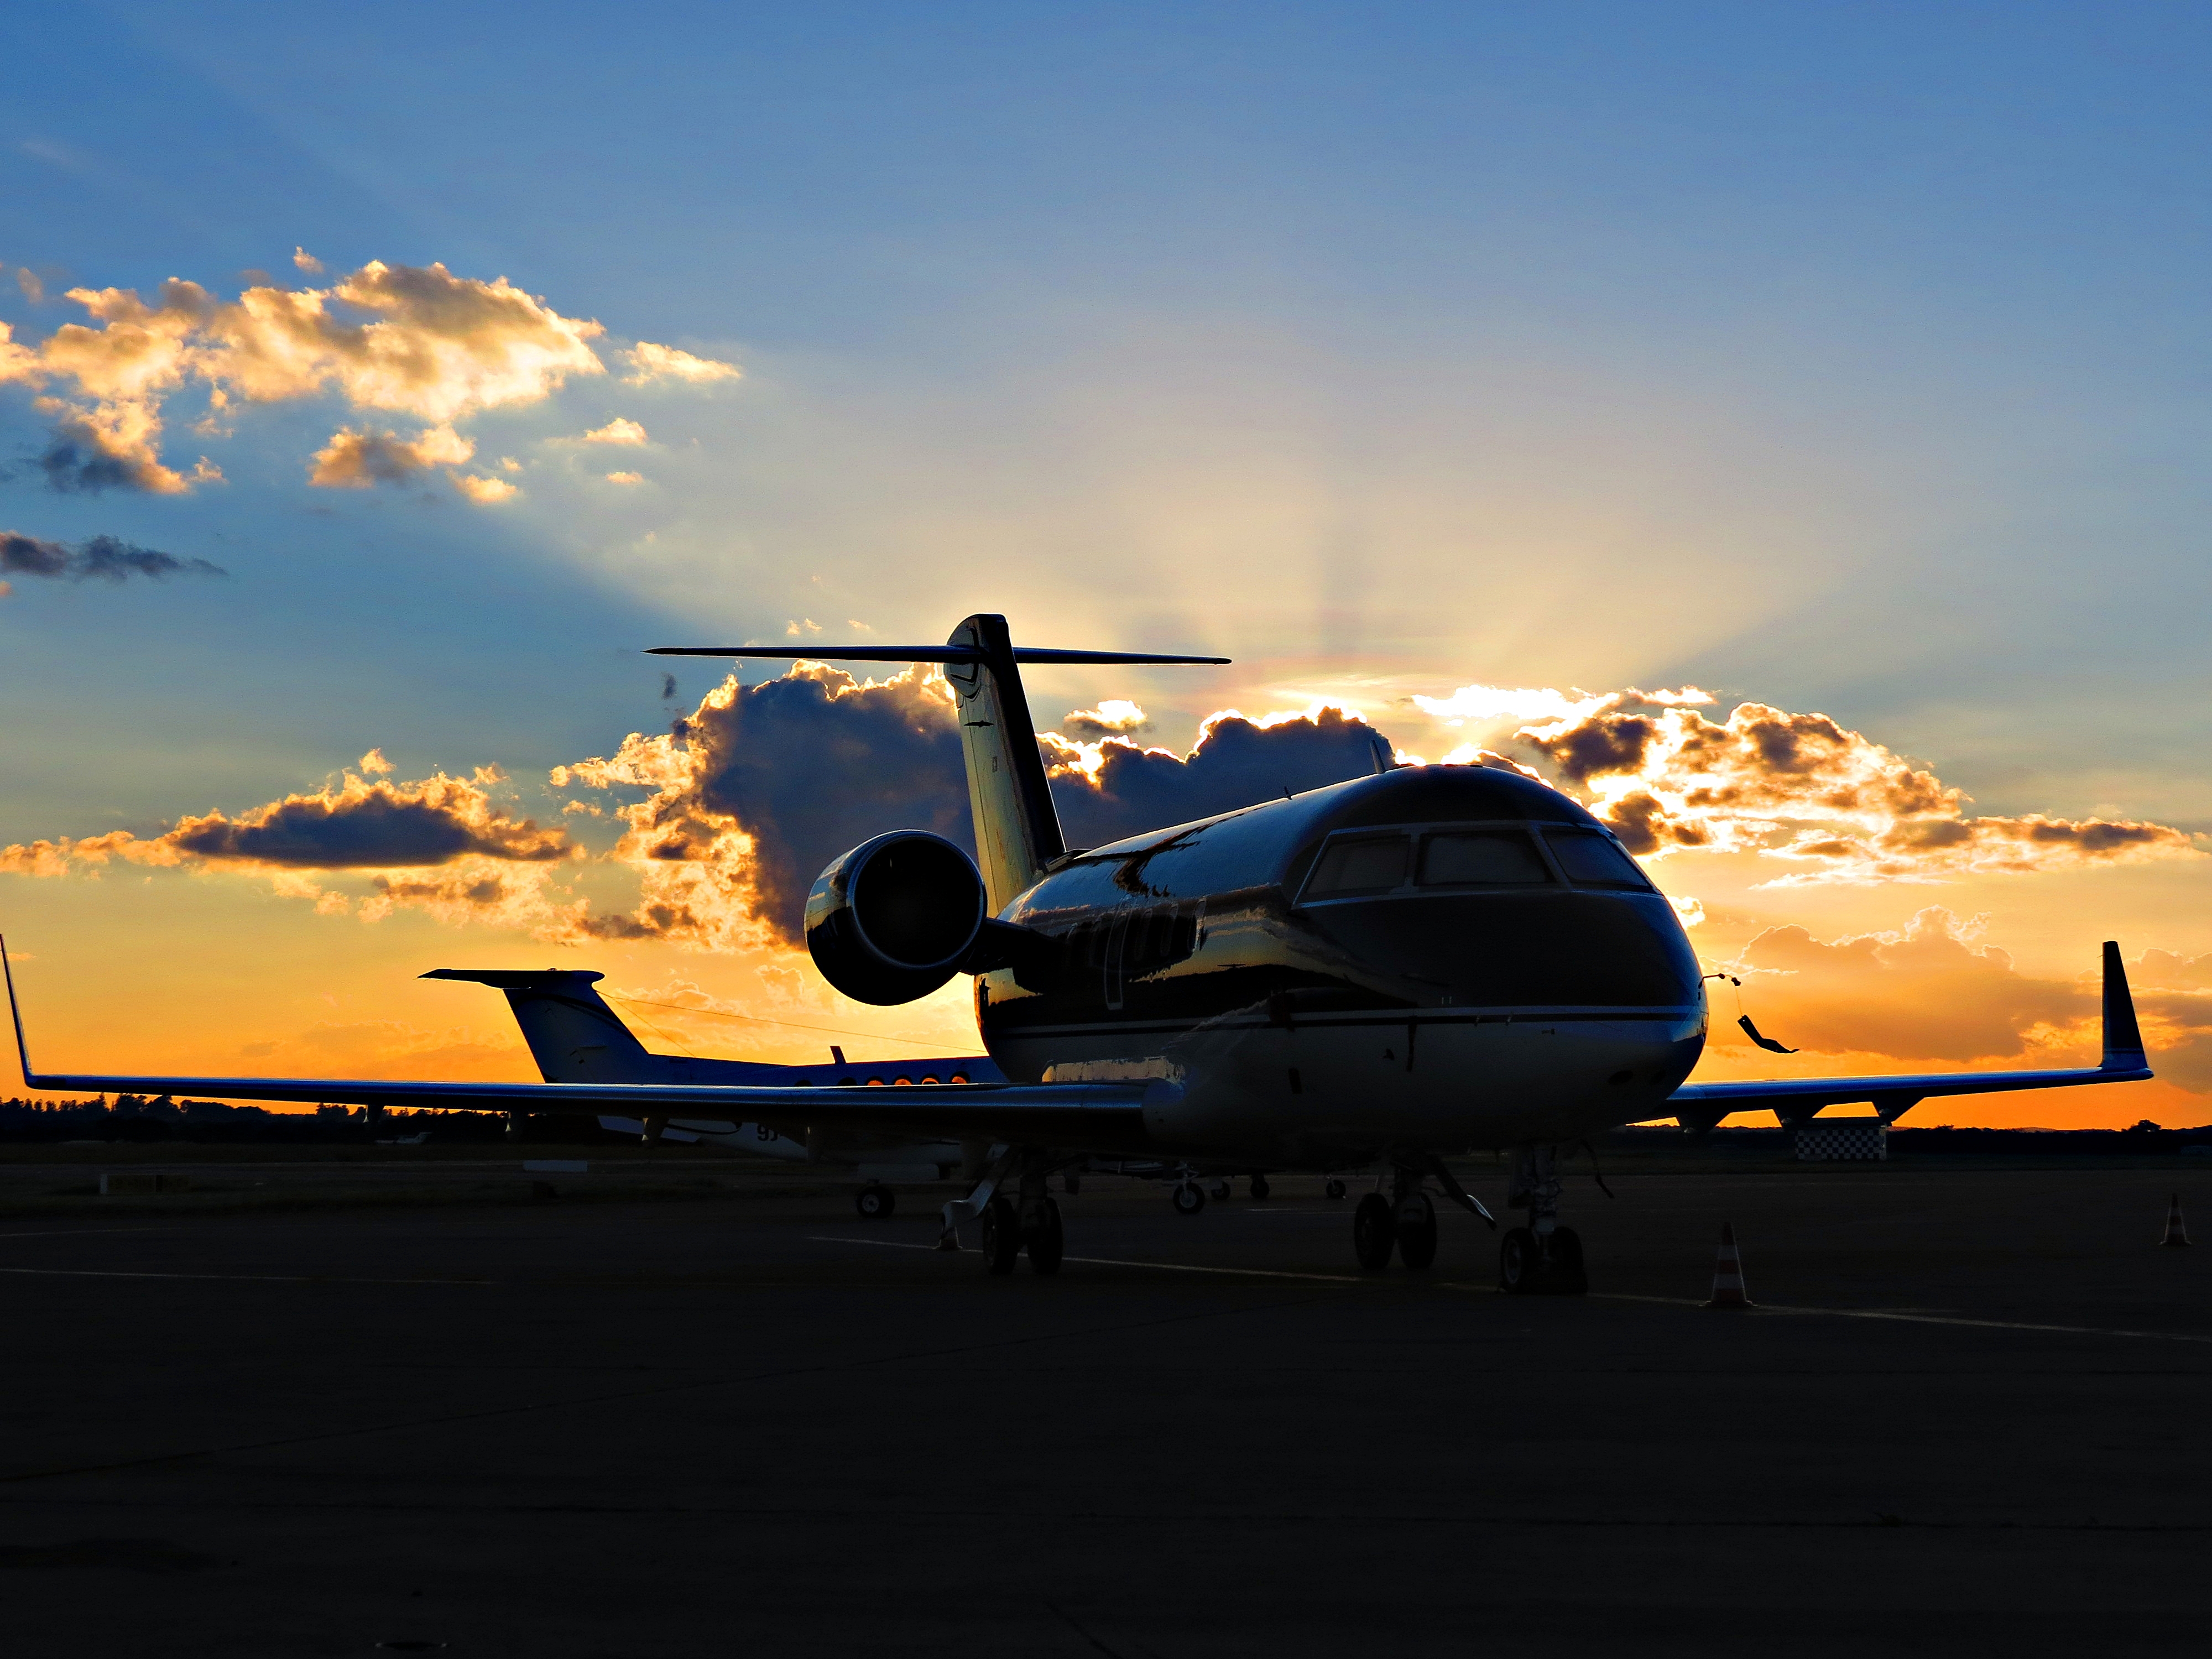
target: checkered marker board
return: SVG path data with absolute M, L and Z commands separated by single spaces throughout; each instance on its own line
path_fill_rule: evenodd
M 1800 1161 L 1887 1160 L 1887 1125 L 1870 1120 L 1814 1123 L 1796 1132 L 1796 1158 Z

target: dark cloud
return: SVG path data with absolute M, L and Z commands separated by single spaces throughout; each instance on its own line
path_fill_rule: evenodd
M 973 851 L 963 757 L 951 690 L 936 672 L 918 668 L 886 683 L 863 684 L 822 665 L 801 665 L 782 678 L 750 687 L 729 679 L 664 736 L 632 735 L 611 759 L 586 761 L 555 771 L 556 787 L 642 787 L 652 793 L 622 812 L 629 825 L 615 854 L 637 871 L 645 902 L 630 916 L 593 919 L 588 928 L 605 936 L 666 935 L 732 949 L 762 923 L 786 942 L 797 940 L 805 892 L 829 860 L 875 834 L 902 827 L 933 830 Z M 1054 732 L 1042 739 L 1057 803 L 1071 845 L 1088 846 L 1372 772 L 1382 738 L 1358 719 L 1328 709 L 1263 726 L 1232 714 L 1210 719 L 1189 755 L 1145 749 L 1119 735 L 1088 745 Z
M 674 674 L 664 672 L 661 676 L 660 698 L 664 702 L 674 701 L 678 684 Z
M 1262 725 L 1233 714 L 1213 716 L 1203 725 L 1195 747 L 1185 756 L 1115 737 L 1085 746 L 1048 733 L 1044 740 L 1059 811 L 1071 846 L 1098 846 L 1155 828 L 1182 823 L 1373 773 L 1389 750 L 1387 739 L 1361 720 L 1333 707 L 1310 715 Z
M 732 677 L 663 736 L 630 735 L 615 757 L 556 769 L 556 787 L 645 786 L 653 793 L 622 812 L 629 825 L 615 854 L 639 872 L 644 902 L 632 917 L 599 919 L 593 928 L 734 944 L 748 921 L 764 922 L 785 940 L 797 939 L 805 893 L 829 860 L 872 836 L 896 827 L 930 830 L 972 849 L 962 754 L 950 689 L 936 673 L 918 668 L 885 683 L 862 684 L 837 671 L 805 664 L 781 678 L 747 687 Z
M 152 488 L 148 468 L 141 457 L 110 447 L 88 422 L 64 419 L 54 427 L 47 448 L 37 458 L 49 489 L 63 494 L 100 494 L 110 489 L 140 490 Z
M 161 580 L 173 574 L 221 577 L 228 574 L 222 568 L 203 559 L 177 556 L 128 544 L 111 536 L 99 535 L 74 547 L 12 531 L 0 531 L 0 577 L 18 575 L 76 581 L 95 579 L 118 585 L 134 575 Z
M 532 820 L 513 820 L 489 802 L 480 787 L 463 781 L 441 777 L 405 785 L 349 779 L 344 789 L 293 796 L 231 819 L 220 812 L 183 820 L 162 839 L 183 854 L 213 860 L 235 860 L 288 868 L 322 870 L 433 866 L 472 855 L 503 860 L 550 861 L 568 856 L 564 832 L 538 830 Z
M 41 842 L 0 848 L 0 872 L 57 875 L 71 865 L 97 865 L 117 858 L 141 865 L 174 867 L 204 862 L 248 866 L 270 872 L 428 867 L 465 860 L 544 865 L 573 855 L 565 831 L 511 817 L 488 793 L 503 775 L 489 767 L 468 780 L 440 775 L 412 782 L 394 782 L 347 774 L 341 783 L 311 794 L 296 794 L 230 816 L 220 811 L 183 818 L 158 837 L 140 838 L 123 830 L 76 841 Z

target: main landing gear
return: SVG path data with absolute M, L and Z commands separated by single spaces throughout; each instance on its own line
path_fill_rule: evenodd
M 872 1182 L 859 1191 L 854 1199 L 856 1211 L 863 1218 L 874 1219 L 888 1218 L 896 1209 L 896 1198 L 892 1190 L 878 1183 Z
M 1389 1266 L 1394 1248 L 1407 1269 L 1425 1271 L 1436 1261 L 1438 1237 L 1434 1204 L 1421 1187 L 1422 1170 L 1401 1165 L 1393 1171 L 1393 1193 L 1389 1198 L 1378 1191 L 1364 1195 L 1354 1213 L 1354 1249 L 1362 1268 L 1377 1272 Z
M 1500 1241 L 1499 1287 L 1508 1294 L 1584 1295 L 1589 1288 L 1581 1241 L 1573 1231 L 1557 1224 L 1561 1183 L 1556 1168 L 1556 1148 L 1548 1145 L 1530 1145 L 1515 1148 L 1509 1182 L 1509 1205 L 1529 1211 L 1529 1225 L 1510 1228 Z
M 1018 1200 L 995 1191 L 973 1212 L 979 1222 L 981 1249 L 988 1273 L 1003 1276 L 1012 1273 L 1018 1257 L 1026 1249 L 1033 1271 L 1044 1276 L 1057 1274 L 1063 1261 L 1064 1237 L 1059 1204 L 1045 1188 L 1050 1165 L 1042 1154 L 1023 1154 Z M 957 1249 L 953 1224 L 957 1206 L 946 1206 L 947 1232 L 940 1248 Z M 1000 1176 L 994 1170 L 976 1196 L 996 1187 Z

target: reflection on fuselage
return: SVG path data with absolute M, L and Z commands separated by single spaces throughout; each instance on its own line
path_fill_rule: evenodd
M 1200 1140 L 1273 1129 L 1285 1153 L 1325 1162 L 1446 1121 L 1470 1144 L 1504 1144 L 1533 1133 L 1577 1133 L 1650 1115 L 1695 1064 L 1705 1029 L 1700 970 L 1672 908 L 1589 813 L 1559 792 L 1496 768 L 1404 769 L 1079 854 L 1022 894 L 1004 914 L 1046 941 L 1021 964 L 978 979 L 978 1018 L 991 1052 L 1011 1077 L 1037 1080 L 1049 1066 L 1112 1062 L 1188 1081 L 1192 1097 L 1181 1129 Z

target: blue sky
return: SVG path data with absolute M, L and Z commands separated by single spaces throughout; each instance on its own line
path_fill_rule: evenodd
M 510 281 L 562 315 L 742 367 L 743 380 L 700 388 L 588 378 L 465 422 L 481 465 L 516 456 L 520 495 L 479 507 L 444 486 L 311 489 L 307 459 L 352 413 L 335 397 L 254 406 L 205 444 L 170 419 L 163 454 L 181 468 L 204 448 L 228 480 L 179 495 L 52 493 L 34 465 L 0 480 L 0 527 L 66 543 L 102 533 L 226 567 L 222 582 L 16 584 L 0 611 L 10 719 L 0 738 L 0 841 L 137 830 L 309 787 L 375 744 L 409 777 L 497 763 L 520 787 L 666 720 L 649 643 L 782 635 L 795 621 L 934 639 L 969 610 L 1002 609 L 1039 642 L 1217 650 L 1239 660 L 1219 675 L 1066 673 L 1036 685 L 1043 720 L 1103 696 L 1135 696 L 1178 745 L 1209 711 L 1348 699 L 1411 746 L 1436 743 L 1401 700 L 1464 685 L 1702 687 L 1835 719 L 1928 764 L 1992 813 L 2118 817 L 2212 828 L 2206 661 L 2208 8 L 2193 4 L 896 7 L 52 5 L 0 22 L 0 259 L 39 278 L 46 300 L 0 283 L 0 317 L 27 343 L 83 315 L 61 292 L 192 279 L 227 299 L 303 247 L 335 275 L 376 260 Z M 648 428 L 637 487 L 611 488 L 562 441 L 620 416 Z M 23 387 L 0 387 L 0 461 L 34 459 L 50 424 Z M 2212 951 L 2212 921 L 2197 878 L 2154 902 L 2182 951 Z M 715 677 L 683 670 L 686 708 Z

